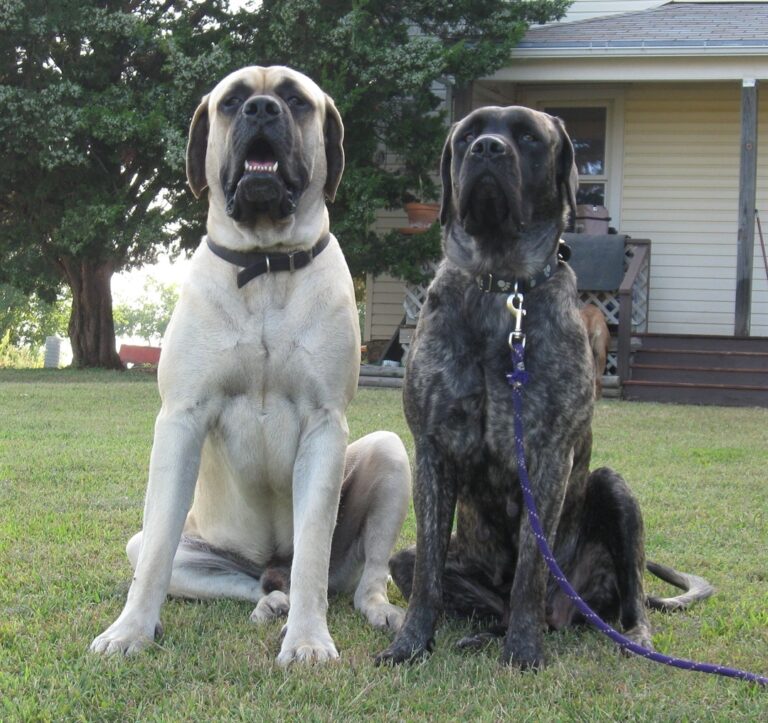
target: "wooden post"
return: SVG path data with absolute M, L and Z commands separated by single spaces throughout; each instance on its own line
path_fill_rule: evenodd
M 750 332 L 755 216 L 757 155 L 757 120 L 758 82 L 753 79 L 744 79 L 742 85 L 741 142 L 739 189 L 739 214 L 737 260 L 737 269 L 734 332 L 736 336 L 749 336 Z

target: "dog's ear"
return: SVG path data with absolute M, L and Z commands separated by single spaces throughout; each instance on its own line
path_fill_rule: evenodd
M 333 201 L 341 179 L 344 168 L 345 160 L 343 146 L 344 129 L 341 117 L 332 99 L 326 95 L 325 128 L 324 128 L 327 171 L 325 186 L 325 196 L 329 201 Z
M 578 188 L 578 171 L 575 162 L 575 155 L 573 145 L 563 122 L 560 118 L 553 118 L 560 138 L 560 151 L 557 170 L 558 190 L 564 202 L 568 204 L 570 212 L 570 223 L 574 223 L 576 216 L 576 196 Z
M 190 127 L 186 155 L 186 170 L 188 183 L 195 197 L 199 198 L 208 185 L 205 170 L 205 162 L 209 130 L 208 101 L 207 94 L 202 100 L 195 112 Z
M 440 215 L 440 222 L 442 226 L 446 225 L 451 208 L 453 195 L 451 171 L 452 161 L 452 143 L 453 133 L 456 126 L 455 123 L 451 128 L 444 145 L 441 158 L 441 175 L 442 191 Z

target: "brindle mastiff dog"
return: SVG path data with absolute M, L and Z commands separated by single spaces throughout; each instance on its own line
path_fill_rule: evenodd
M 373 625 L 398 629 L 404 612 L 387 601 L 387 564 L 408 506 L 410 475 L 406 452 L 395 434 L 373 433 L 347 447 L 346 409 L 357 387 L 360 345 L 357 311 L 351 277 L 336 239 L 330 233 L 326 200 L 334 197 L 343 170 L 342 123 L 334 104 L 309 78 L 283 67 L 249 67 L 229 75 L 199 104 L 190 129 L 187 163 L 189 184 L 197 196 L 209 189 L 208 235 L 198 249 L 164 341 L 158 376 L 162 406 L 156 423 L 142 531 L 130 540 L 127 551 L 135 573 L 123 613 L 90 647 L 100 653 L 134 653 L 149 644 L 160 628 L 159 612 L 166 593 L 193 598 L 233 597 L 257 604 L 251 619 L 258 622 L 289 614 L 278 663 L 339 657 L 326 624 L 327 591 L 354 591 L 354 604 Z
M 402 662 L 431 650 L 439 611 L 488 620 L 493 633 L 504 634 L 503 661 L 525 668 L 542 665 L 544 625 L 558 629 L 577 621 L 577 611 L 547 574 L 523 506 L 514 451 L 512 393 L 505 376 L 511 369 L 508 338 L 513 325 L 506 301 L 516 282 L 524 297 L 525 364 L 531 378 L 524 390 L 524 427 L 528 470 L 542 523 L 561 567 L 587 602 L 607 620 L 618 620 L 629 638 L 648 648 L 652 645 L 642 578 L 645 565 L 642 517 L 637 503 L 624 480 L 610 468 L 589 472 L 594 377 L 592 356 L 579 311 L 575 275 L 556 255 L 566 213 L 574 207 L 574 150 L 560 120 L 522 107 L 482 107 L 452 128 L 442 158 L 444 248 L 445 259 L 427 293 L 408 361 L 403 405 L 416 443 L 415 505 L 417 524 L 417 547 L 398 554 L 389 564 L 394 580 L 409 600 L 405 623 L 378 661 Z M 690 591 L 678 598 L 652 601 L 655 606 L 672 608 L 709 595 L 711 589 L 703 580 L 654 566 L 654 570 Z M 479 644 L 488 632 L 461 641 L 468 646 Z M 457 515 L 456 534 L 450 536 L 455 511 Z

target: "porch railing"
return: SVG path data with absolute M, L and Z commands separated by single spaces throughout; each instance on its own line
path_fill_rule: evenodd
M 611 345 L 607 358 L 605 374 L 609 376 L 617 376 L 620 382 L 628 378 L 631 353 L 632 335 L 647 332 L 648 321 L 651 241 L 647 239 L 636 239 L 624 236 L 623 276 L 620 284 L 616 289 L 600 290 L 578 288 L 581 302 L 594 304 L 602 311 L 616 343 Z M 400 342 L 404 349 L 404 359 L 407 354 L 413 327 L 416 323 L 427 292 L 428 284 L 419 285 L 407 284 L 404 303 L 405 313 L 405 323 L 400 335 Z M 433 275 L 438 264 L 429 264 L 424 270 Z M 565 234 L 566 241 L 573 239 L 576 243 L 579 235 Z

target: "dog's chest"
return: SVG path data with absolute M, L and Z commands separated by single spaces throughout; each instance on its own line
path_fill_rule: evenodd
M 212 437 L 217 436 L 236 475 L 249 481 L 251 485 L 290 489 L 293 466 L 304 429 L 308 428 L 314 415 L 327 408 L 344 409 L 354 390 L 354 366 L 357 361 L 355 311 L 333 283 L 304 284 L 299 290 L 290 286 L 291 279 L 287 276 L 275 279 L 256 279 L 239 299 L 227 323 L 219 325 L 210 357 L 214 371 L 208 386 L 216 395 L 216 411 L 212 418 Z M 263 289 L 254 285 L 264 280 Z
M 198 386 L 201 399 L 208 395 L 211 412 L 193 509 L 195 532 L 215 544 L 236 550 L 253 560 L 264 561 L 276 554 L 289 555 L 292 548 L 292 507 L 294 467 L 301 448 L 303 431 L 311 427 L 314 416 L 327 406 L 346 407 L 346 401 L 333 374 L 351 376 L 349 350 L 354 347 L 354 331 L 346 332 L 336 310 L 319 319 L 308 310 L 279 302 L 254 305 L 234 323 L 222 324 L 210 335 L 206 381 Z M 327 320 L 337 325 L 336 345 L 325 344 Z
M 212 434 L 218 434 L 232 464 L 242 476 L 272 484 L 281 484 L 281 480 L 290 475 L 303 420 L 312 412 L 313 398 L 318 396 L 316 373 L 312 369 L 312 329 L 304 327 L 284 309 L 276 308 L 251 315 L 250 323 L 233 334 L 229 350 L 222 354 L 220 377 L 218 381 L 220 398 L 219 411 L 212 424 Z

